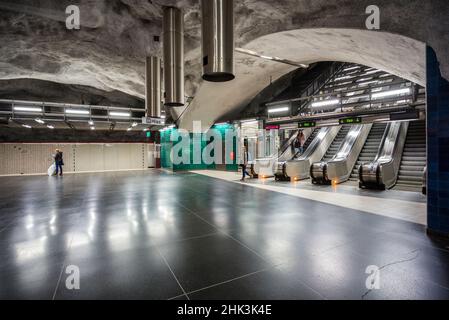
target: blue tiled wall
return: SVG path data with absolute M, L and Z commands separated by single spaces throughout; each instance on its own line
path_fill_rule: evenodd
M 440 73 L 439 64 L 435 52 L 429 46 L 427 49 L 427 101 L 428 163 L 428 226 L 429 230 L 449 236 L 449 82 L 443 78 Z

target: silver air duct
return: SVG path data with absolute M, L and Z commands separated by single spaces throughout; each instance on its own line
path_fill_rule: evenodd
M 234 0 L 202 0 L 202 45 L 203 67 L 203 79 L 207 81 L 216 82 L 223 82 L 235 79 L 234 70 Z
M 184 105 L 184 25 L 183 13 L 180 9 L 172 7 L 165 7 L 163 15 L 163 43 L 164 63 L 165 105 L 169 107 L 178 107 Z
M 146 96 L 146 116 L 152 118 L 160 118 L 161 114 L 161 61 L 159 57 L 154 56 L 146 57 L 146 80 L 145 84 Z

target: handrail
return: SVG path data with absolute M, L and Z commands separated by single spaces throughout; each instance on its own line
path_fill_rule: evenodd
M 370 132 L 372 128 L 372 124 L 364 124 L 352 126 L 339 150 L 331 160 L 327 162 L 327 179 L 336 183 L 341 183 L 347 181 L 350 176 L 356 162 Z
M 389 124 L 386 129 L 379 148 L 378 153 L 372 162 L 363 164 L 359 167 L 360 187 L 370 187 L 384 189 L 388 189 L 394 186 L 396 182 L 401 161 L 409 124 L 408 122 L 394 122 Z

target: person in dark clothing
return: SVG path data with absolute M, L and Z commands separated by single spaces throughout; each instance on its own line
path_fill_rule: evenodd
M 56 152 L 54 157 L 55 161 L 56 169 L 56 175 L 58 175 L 58 172 L 60 176 L 63 176 L 63 170 L 62 166 L 64 165 L 63 158 L 63 153 L 58 149 L 56 149 Z
M 241 166 L 242 170 L 242 177 L 241 181 L 244 181 L 246 176 L 251 177 L 247 170 L 248 160 L 248 154 L 247 147 L 245 146 L 243 154 L 242 162 L 240 166 Z
M 304 152 L 305 136 L 302 130 L 300 132 L 295 140 L 294 144 L 295 154 L 295 155 L 299 155 L 303 153 Z

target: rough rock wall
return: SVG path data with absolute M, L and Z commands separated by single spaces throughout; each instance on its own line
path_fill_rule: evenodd
M 153 36 L 161 34 L 162 22 L 162 5 L 175 5 L 185 10 L 186 95 L 195 96 L 201 83 L 200 34 L 199 0 L 164 1 L 136 0 L 41 0 L 37 1 L 15 0 L 0 0 L 0 79 L 37 79 L 65 84 L 90 87 L 105 91 L 119 91 L 138 98 L 144 98 L 144 59 L 147 54 L 160 54 L 160 43 L 154 41 Z M 279 31 L 319 27 L 364 28 L 366 6 L 373 3 L 366 0 L 236 0 L 236 45 L 242 46 L 262 36 Z M 381 8 L 381 30 L 401 34 L 430 44 L 438 54 L 444 76 L 449 79 L 449 18 L 449 5 L 447 0 L 377 0 L 376 4 Z M 65 28 L 65 7 L 71 4 L 78 4 L 81 10 L 81 30 L 71 32 Z M 33 86 L 32 80 L 26 85 Z

